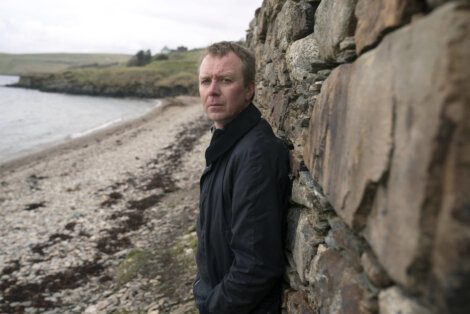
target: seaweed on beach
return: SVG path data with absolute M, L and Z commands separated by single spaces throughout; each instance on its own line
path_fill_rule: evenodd
M 123 198 L 123 197 L 122 193 L 117 192 L 113 192 L 109 194 L 107 199 L 100 204 L 101 206 L 105 207 L 109 207 L 118 203 L 119 200 Z
M 34 210 L 40 208 L 45 207 L 45 202 L 38 202 L 40 203 L 35 203 L 27 204 L 25 208 L 23 208 L 23 210 L 28 211 Z
M 96 248 L 101 252 L 107 254 L 112 254 L 124 248 L 130 247 L 131 243 L 130 239 L 126 236 L 122 236 L 126 229 L 121 227 L 117 228 L 113 228 L 107 231 L 107 235 L 101 238 L 97 241 Z
M 32 246 L 31 247 L 31 251 L 40 255 L 44 255 L 44 249 L 45 249 L 54 245 L 59 242 L 69 240 L 73 238 L 72 236 L 66 234 L 58 233 L 54 233 L 49 237 L 49 241 L 45 243 L 39 243 Z
M 142 189 L 147 191 L 158 188 L 162 188 L 165 193 L 177 191 L 177 186 L 171 174 L 178 170 L 183 157 L 186 153 L 192 150 L 197 141 L 209 128 L 210 124 L 208 120 L 204 118 L 190 122 L 186 125 L 183 128 L 175 137 L 175 141 L 163 149 L 164 152 L 159 154 L 146 165 L 160 165 L 160 170 L 153 174 L 152 174 Z
M 161 197 L 161 195 L 154 194 L 139 200 L 132 200 L 128 202 L 128 204 L 129 208 L 134 209 L 140 210 L 142 211 L 147 209 L 157 204 Z
M 67 268 L 60 272 L 46 276 L 33 283 L 18 283 L 16 279 L 0 282 L 0 288 L 3 292 L 3 301 L 8 303 L 0 303 L 0 310 L 4 313 L 20 313 L 25 310 L 23 306 L 11 306 L 12 303 L 19 302 L 30 302 L 33 307 L 45 309 L 61 306 L 60 301 L 57 304 L 45 298 L 44 295 L 67 289 L 73 289 L 81 285 L 88 280 L 89 277 L 98 276 L 104 271 L 104 267 L 96 259 L 79 266 Z
M 30 175 L 26 180 L 31 190 L 40 190 L 39 184 L 41 180 L 47 179 L 49 177 L 45 176 L 38 176 L 34 174 L 32 175 Z

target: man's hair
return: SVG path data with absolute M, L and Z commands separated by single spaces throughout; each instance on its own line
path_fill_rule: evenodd
M 243 65 L 242 72 L 243 73 L 244 85 L 246 86 L 251 83 L 255 82 L 256 67 L 255 62 L 255 58 L 253 54 L 247 49 L 239 44 L 234 42 L 224 41 L 214 43 L 207 47 L 203 52 L 200 59 L 199 63 L 198 72 L 204 58 L 208 55 L 222 57 L 226 55 L 231 52 L 238 56 L 241 60 Z

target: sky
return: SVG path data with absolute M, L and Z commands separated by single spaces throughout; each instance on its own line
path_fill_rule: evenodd
M 13 53 L 41 53 L 64 52 L 91 53 L 123 53 L 134 54 L 139 50 L 150 50 L 154 53 L 158 52 L 165 46 L 172 48 L 183 46 L 190 48 L 199 48 L 220 40 L 244 40 L 250 21 L 254 18 L 255 10 L 262 5 L 262 0 L 0 0 L 0 52 Z

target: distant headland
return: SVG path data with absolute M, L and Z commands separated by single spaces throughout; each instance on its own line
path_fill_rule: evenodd
M 125 97 L 158 98 L 170 97 L 180 95 L 195 95 L 197 90 L 197 79 L 196 72 L 200 49 L 188 50 L 184 47 L 179 47 L 173 50 L 168 49 L 152 56 L 151 52 L 141 50 L 134 55 L 114 54 L 0 54 L 0 73 L 8 75 L 20 75 L 19 82 L 10 86 L 35 89 L 43 91 L 98 96 Z

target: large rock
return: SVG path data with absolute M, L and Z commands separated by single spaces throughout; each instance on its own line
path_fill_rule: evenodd
M 379 308 L 381 314 L 394 314 L 398 313 L 403 314 L 431 314 L 432 312 L 428 309 L 420 304 L 416 301 L 405 295 L 398 287 L 394 286 L 381 292 L 379 295 Z
M 437 187 L 443 190 L 434 200 L 442 204 L 437 227 L 427 231 L 427 233 L 435 234 L 434 249 L 432 257 L 432 281 L 436 284 L 429 287 L 429 299 L 435 300 L 442 308 L 454 313 L 470 313 L 470 198 L 469 194 L 470 188 L 470 93 L 469 85 L 470 79 L 470 43 L 469 16 L 470 4 L 465 12 L 463 9 L 455 20 L 456 27 L 463 26 L 462 19 L 467 18 L 466 31 L 458 40 L 450 42 L 448 48 L 450 53 L 447 68 L 452 86 L 448 87 L 447 98 L 453 100 L 442 113 L 446 129 L 443 134 L 449 133 L 449 140 L 445 143 L 449 149 L 441 157 L 443 162 L 441 175 L 442 183 Z M 452 17 L 447 17 L 449 24 Z
M 362 205 L 369 202 L 370 195 L 386 172 L 392 147 L 393 103 L 393 98 L 389 97 L 392 88 L 388 77 L 383 73 L 392 73 L 388 60 L 375 58 L 371 60 L 362 58 L 353 64 L 342 65 L 334 70 L 324 84 L 319 98 L 313 109 L 304 154 L 306 164 L 313 176 L 321 185 L 327 198 L 333 207 L 349 226 L 356 229 L 363 228 L 365 221 L 365 215 L 360 209 Z M 377 72 L 373 69 L 382 69 Z
M 331 64 L 327 63 L 319 57 L 319 46 L 314 34 L 312 34 L 304 38 L 298 40 L 291 44 L 286 53 L 287 66 L 291 80 L 300 83 L 305 82 L 313 84 L 317 77 L 316 71 L 317 72 L 322 69 L 331 68 Z
M 288 228 L 287 249 L 291 252 L 293 259 L 293 267 L 297 272 L 301 282 L 305 284 L 305 273 L 309 268 L 310 263 L 316 253 L 317 246 L 324 241 L 324 237 L 328 225 L 325 220 L 322 220 L 317 213 L 307 210 L 301 210 L 293 208 L 289 210 L 287 230 Z
M 375 300 L 376 292 L 363 275 L 359 273 L 355 267 L 351 265 L 349 259 L 341 254 L 341 251 L 329 248 L 321 244 L 318 248 L 317 253 L 311 264 L 310 272 L 307 276 L 308 283 L 315 288 L 311 290 L 310 297 L 315 307 L 315 313 L 342 313 L 346 314 L 365 313 L 375 313 L 377 309 L 377 305 Z
M 394 34 L 385 40 L 383 50 L 377 53 L 390 52 L 389 61 L 407 68 L 407 77 L 392 79 L 395 86 L 396 115 L 393 156 L 386 185 L 380 188 L 370 219 L 366 235 L 379 259 L 393 279 L 412 290 L 430 290 L 444 298 L 441 305 L 446 312 L 445 307 L 459 300 L 468 305 L 468 282 L 464 275 L 469 275 L 470 252 L 467 247 L 470 240 L 467 226 L 457 217 L 452 217 L 455 212 L 468 212 L 470 183 L 468 179 L 468 160 L 464 163 L 470 142 L 468 124 L 470 68 L 468 61 L 470 57 L 470 11 L 455 3 L 443 6 L 428 17 Z M 430 265 L 434 267 L 439 284 L 431 286 L 427 284 Z M 439 245 L 434 253 L 435 259 L 431 262 L 430 257 L 435 242 Z M 401 58 L 393 58 L 399 54 L 403 54 Z
M 456 1 L 454 0 L 426 0 L 426 1 L 428 5 L 429 6 L 433 8 L 435 8 L 443 4 L 451 1 Z
M 350 36 L 354 35 L 356 24 L 354 13 L 357 0 L 323 0 L 317 8 L 315 15 L 315 20 L 314 33 L 319 45 L 319 54 L 322 59 L 331 62 L 343 62 L 348 61 L 354 58 L 354 46 L 341 44 L 345 40 L 349 40 Z
M 328 221 L 331 228 L 328 233 L 327 237 L 325 239 L 325 243 L 330 247 L 342 252 L 344 256 L 348 259 L 350 266 L 355 268 L 358 272 L 362 271 L 361 259 L 361 255 L 364 249 L 362 240 L 346 226 L 339 217 L 331 217 Z
M 268 62 L 264 66 L 260 66 L 261 69 L 263 69 L 263 82 L 267 83 L 268 86 L 275 86 L 278 88 L 281 86 L 289 86 L 290 82 L 287 72 L 288 72 L 287 67 L 286 61 L 284 55 L 272 54 L 271 55 Z
M 459 123 L 455 130 L 449 153 L 444 166 L 443 180 L 445 180 L 443 195 L 441 201 L 443 205 L 436 230 L 436 237 L 432 259 L 432 280 L 434 284 L 429 287 L 428 296 L 443 308 L 448 307 L 450 313 L 470 313 L 470 307 L 470 203 L 468 194 L 470 185 L 470 144 L 468 139 L 470 132 L 470 109 L 468 105 L 463 110 L 452 113 L 460 116 L 454 120 L 466 121 L 466 123 Z M 466 91 L 466 103 L 470 104 L 470 97 L 467 84 Z M 467 78 L 459 82 L 470 82 L 467 69 Z M 468 37 L 466 43 L 470 43 Z M 467 51 L 470 49 L 467 44 Z
M 270 26 L 276 16 L 282 8 L 286 0 L 265 0 L 260 8 L 256 10 L 255 15 L 254 21 L 250 23 L 250 27 L 251 33 L 248 39 L 251 47 L 265 42 Z
M 356 47 L 356 51 L 358 55 L 364 50 L 377 44 L 384 34 L 410 21 L 412 15 L 425 9 L 425 3 L 421 0 L 358 0 L 356 8 L 357 27 L 355 33 Z
M 373 284 L 377 287 L 382 288 L 387 287 L 391 285 L 391 281 L 382 266 L 378 261 L 374 254 L 369 250 L 365 250 L 361 257 L 361 264 L 364 270 L 372 284 Z
M 337 212 L 350 227 L 363 231 L 378 259 L 392 279 L 412 291 L 435 290 L 445 293 L 444 308 L 451 302 L 466 302 L 461 291 L 469 291 L 464 274 L 468 275 L 469 255 L 468 245 L 470 241 L 467 223 L 470 185 L 468 179 L 468 151 L 470 136 L 468 131 L 469 81 L 469 65 L 470 55 L 469 42 L 470 12 L 467 5 L 452 3 L 441 7 L 426 17 L 388 35 L 377 48 L 363 55 L 353 65 L 343 65 L 334 70 L 324 85 L 318 102 L 313 111 L 304 156 L 307 165 L 324 190 L 326 196 Z M 433 266 L 438 285 L 427 287 L 431 255 L 434 256 Z M 433 242 L 441 246 L 432 254 Z
M 256 10 L 255 17 L 250 24 L 250 28 L 248 31 L 246 40 L 250 48 L 256 54 L 256 65 L 257 69 L 264 69 L 266 63 L 273 62 L 273 58 L 272 58 L 274 51 L 273 47 L 275 35 L 274 23 L 286 0 L 265 0 L 260 8 Z M 257 81 L 261 81 L 259 77 Z
M 304 170 L 298 171 L 298 179 L 293 181 L 292 191 L 291 196 L 291 201 L 298 204 L 318 212 L 329 211 L 331 208 L 322 193 L 318 185 L 316 185 L 309 172 Z
M 276 17 L 273 28 L 273 41 L 271 47 L 285 51 L 292 42 L 301 38 L 313 32 L 314 22 L 314 7 L 306 1 L 299 1 L 287 0 L 279 13 Z
M 284 90 L 276 93 L 272 95 L 272 100 L 268 101 L 268 106 L 270 106 L 269 120 L 276 129 L 284 129 L 284 122 L 286 114 L 289 104 L 289 99 L 285 96 L 289 91 Z
M 301 291 L 290 291 L 285 295 L 286 303 L 287 313 L 294 314 L 309 314 L 314 313 L 314 309 L 312 308 L 308 302 L 308 296 L 305 292 Z

